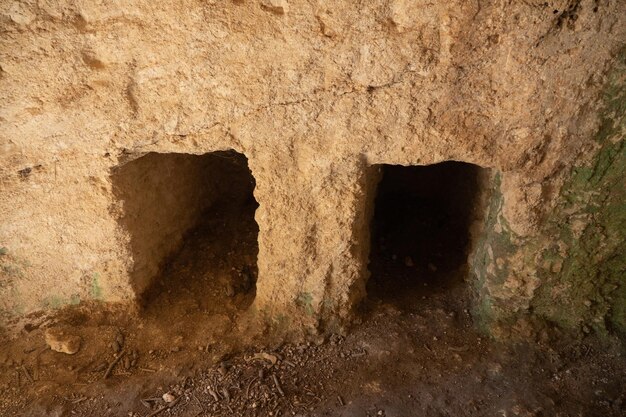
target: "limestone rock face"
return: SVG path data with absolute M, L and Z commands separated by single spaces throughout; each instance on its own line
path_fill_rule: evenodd
M 605 92 L 626 34 L 622 0 L 494 2 L 378 0 L 359 2 L 284 0 L 234 1 L 73 1 L 44 0 L 0 3 L 0 248 L 0 314 L 4 320 L 89 299 L 131 304 L 138 293 L 130 278 L 136 266 L 150 271 L 153 265 L 136 265 L 131 233 L 123 224 L 124 204 L 115 193 L 111 177 L 115 168 L 149 153 L 201 154 L 232 149 L 246 156 L 256 184 L 253 195 L 259 204 L 255 217 L 259 227 L 258 282 L 254 309 L 273 321 L 309 328 L 332 329 L 347 323 L 365 292 L 369 246 L 369 226 L 379 164 L 421 165 L 455 159 L 479 165 L 492 171 L 492 198 L 484 204 L 498 213 L 477 228 L 473 258 L 480 313 L 490 324 L 505 316 L 507 324 L 530 310 L 537 295 L 551 293 L 544 283 L 557 281 L 558 273 L 544 278 L 526 242 L 547 242 L 546 221 L 563 200 L 561 190 L 575 167 L 590 165 L 602 146 L 595 138 L 604 125 Z M 568 220 L 580 231 L 597 220 L 582 215 Z M 562 290 L 550 294 L 557 304 L 567 297 Z M 549 250 L 562 256 L 568 251 L 557 243 Z M 623 131 L 610 137 L 614 144 L 623 140 Z M 618 118 L 620 106 L 609 117 Z M 592 265 L 600 261 L 589 254 Z M 547 269 L 560 271 L 556 263 Z

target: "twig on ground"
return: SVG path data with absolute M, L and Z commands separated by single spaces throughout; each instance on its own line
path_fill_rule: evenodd
M 227 388 L 223 387 L 225 388 L 222 388 L 221 392 L 227 402 L 229 402 L 231 397 L 230 398 L 230 394 Z
M 84 396 L 78 395 L 74 393 L 69 398 L 67 397 L 63 397 L 65 400 L 73 404 L 77 404 L 84 401 L 88 399 L 88 398 Z
M 203 406 L 199 399 L 197 398 L 195 394 L 192 394 L 193 397 L 197 402 L 200 408 L 200 412 L 197 414 L 196 415 L 204 414 L 205 411 Z
M 21 368 L 23 372 L 26 376 L 28 380 L 31 384 L 35 382 L 28 371 L 28 370 L 22 363 Z
M 220 399 L 217 393 L 210 387 L 208 389 L 209 394 L 213 397 L 216 402 L 219 402 L 220 400 Z
M 250 394 L 250 389 L 252 385 L 258 378 L 259 377 L 255 377 L 253 378 L 252 378 L 247 387 L 246 392 L 246 398 L 250 398 L 249 392 Z
M 174 407 L 179 401 L 180 400 L 180 396 L 170 403 L 159 408 L 147 416 L 148 417 L 153 417 L 159 414 L 167 409 Z
M 103 379 L 107 379 L 110 375 L 112 371 L 115 366 L 121 359 L 124 355 L 125 353 L 123 350 L 109 365 L 103 377 Z
M 281 396 L 284 397 L 285 395 L 285 394 L 275 374 L 272 374 L 272 378 L 277 389 Z

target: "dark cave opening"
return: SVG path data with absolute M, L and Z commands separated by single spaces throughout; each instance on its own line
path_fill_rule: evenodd
M 467 259 L 471 244 L 471 227 L 481 213 L 480 204 L 482 175 L 486 170 L 476 165 L 462 162 L 448 161 L 425 166 L 381 165 L 381 178 L 377 188 L 373 219 L 371 223 L 370 269 L 371 277 L 368 282 L 367 289 L 369 299 L 389 300 L 409 298 L 452 286 L 463 280 L 467 274 Z
M 249 305 L 254 298 L 257 270 L 256 264 L 258 227 L 253 216 L 258 205 L 253 195 L 255 181 L 244 155 L 233 151 L 219 151 L 200 155 L 176 153 L 149 153 L 115 168 L 112 177 L 114 191 L 121 205 L 120 225 L 128 232 L 132 262 L 131 281 L 139 298 L 147 308 L 152 304 L 183 304 L 192 305 L 203 311 L 221 310 L 222 300 L 231 298 L 237 306 Z

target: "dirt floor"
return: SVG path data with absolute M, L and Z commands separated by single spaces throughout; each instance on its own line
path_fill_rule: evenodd
M 547 332 L 542 340 L 514 346 L 497 344 L 476 332 L 470 313 L 470 292 L 464 278 L 465 265 L 456 256 L 436 258 L 438 245 L 463 251 L 465 240 L 439 240 L 430 253 L 420 243 L 404 254 L 384 227 L 374 231 L 369 297 L 359 321 L 347 336 L 336 335 L 306 343 L 278 343 L 255 327 L 255 321 L 245 313 L 254 296 L 257 227 L 252 216 L 254 206 L 222 216 L 206 215 L 207 221 L 190 233 L 177 257 L 172 258 L 146 297 L 143 308 L 135 315 L 96 306 L 74 307 L 24 329 L 16 339 L 4 343 L 0 352 L 0 416 L 362 416 L 626 416 L 626 362 L 616 346 L 602 346 L 592 338 L 570 343 L 555 330 Z M 63 325 L 83 340 L 80 350 L 75 355 L 53 352 L 44 343 L 44 327 Z M 428 233 L 450 235 L 451 225 L 443 221 Z

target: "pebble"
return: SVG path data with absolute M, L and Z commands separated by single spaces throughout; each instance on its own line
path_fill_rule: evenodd
M 218 371 L 221 376 L 226 376 L 228 372 L 227 369 L 227 368 L 224 362 L 221 362 L 219 366 Z
M 235 291 L 233 285 L 230 283 L 229 282 L 226 286 L 225 290 L 227 298 L 228 297 L 234 297 L 235 293 Z
M 81 344 L 81 340 L 80 336 L 74 335 L 67 329 L 56 327 L 52 327 L 45 330 L 45 340 L 47 344 L 53 351 L 69 354 L 74 354 L 79 351 Z
M 168 393 L 163 394 L 162 398 L 166 403 L 170 403 L 174 401 L 176 398 L 175 396 L 168 392 Z
M 288 10 L 288 4 L 287 0 L 264 0 L 262 3 L 263 7 L 277 14 L 285 14 Z
M 278 358 L 274 355 L 264 352 L 259 352 L 261 353 L 256 353 L 253 357 L 254 359 L 258 359 L 266 361 L 274 365 L 277 363 Z

